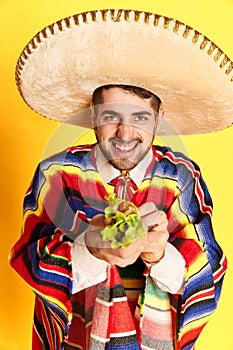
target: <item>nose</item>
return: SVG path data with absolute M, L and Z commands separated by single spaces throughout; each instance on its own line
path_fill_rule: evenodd
M 130 123 L 121 122 L 118 126 L 117 132 L 117 136 L 122 139 L 125 140 L 131 140 L 134 136 L 134 129 L 133 125 L 129 124 Z

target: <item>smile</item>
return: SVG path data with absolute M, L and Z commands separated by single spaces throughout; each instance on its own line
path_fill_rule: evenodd
M 134 141 L 129 143 L 124 143 L 114 142 L 113 140 L 112 144 L 114 148 L 122 152 L 129 152 L 135 149 L 138 144 L 138 141 Z

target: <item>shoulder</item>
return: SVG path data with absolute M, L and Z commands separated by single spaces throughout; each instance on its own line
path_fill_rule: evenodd
M 92 163 L 91 158 L 91 154 L 94 147 L 94 144 L 90 144 L 92 145 L 87 145 L 73 146 L 66 149 L 58 153 L 52 155 L 48 157 L 40 162 L 39 166 L 41 170 L 44 170 L 53 166 L 61 167 L 70 165 L 71 166 L 78 166 L 90 164 Z
M 159 146 L 155 145 L 157 146 L 153 146 L 153 154 L 154 154 L 157 171 L 164 175 L 164 173 L 167 177 L 175 179 L 179 182 L 183 183 L 183 184 L 188 182 L 188 179 L 197 179 L 201 177 L 200 169 L 197 163 L 184 154 L 178 151 L 174 151 L 170 148 L 166 146 Z
M 170 164 L 177 168 L 181 167 L 185 167 L 191 171 L 195 169 L 199 170 L 199 167 L 197 163 L 183 153 L 182 152 L 174 151 L 169 147 L 165 146 L 160 146 L 156 145 L 154 146 L 153 147 L 153 153 L 156 161 L 160 163 L 164 163 L 164 165 L 168 165 Z

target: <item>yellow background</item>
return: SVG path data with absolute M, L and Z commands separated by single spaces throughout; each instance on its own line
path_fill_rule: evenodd
M 58 128 L 59 124 L 37 115 L 24 104 L 17 90 L 14 79 L 14 72 L 16 61 L 22 49 L 35 33 L 47 25 L 63 17 L 86 10 L 105 8 L 131 8 L 145 10 L 176 18 L 186 23 L 203 33 L 218 45 L 233 61 L 233 47 L 232 43 L 233 25 L 233 0 L 118 0 L 95 1 L 91 0 L 0 0 L 0 31 L 1 35 L 0 56 L 0 109 L 1 125 L 0 129 L 1 153 L 1 184 L 0 207 L 1 222 L 0 265 L 1 272 L 0 305 L 0 350 L 30 350 L 33 307 L 33 295 L 30 289 L 8 265 L 8 253 L 20 234 L 21 226 L 23 196 L 34 172 L 36 166 L 43 156 L 45 148 L 54 131 Z M 192 158 L 201 166 L 202 172 L 210 190 L 214 203 L 214 216 L 213 221 L 217 239 L 228 256 L 229 265 L 219 306 L 211 320 L 202 333 L 197 343 L 196 350 L 233 350 L 232 317 L 233 313 L 232 290 L 233 279 L 232 262 L 233 257 L 232 230 L 232 159 L 233 151 L 232 146 L 233 126 L 220 132 L 199 136 L 187 136 L 182 138 L 188 154 Z M 83 138 L 87 141 L 87 136 Z

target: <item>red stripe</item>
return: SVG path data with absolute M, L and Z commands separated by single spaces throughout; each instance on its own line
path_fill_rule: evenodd
M 227 268 L 227 260 L 225 256 L 222 263 L 222 264 L 219 270 L 216 271 L 213 275 L 213 277 L 214 281 L 215 281 L 221 278 L 224 274 Z
M 181 339 L 179 340 L 178 341 L 177 346 L 177 350 L 184 349 L 186 349 L 186 343 L 188 347 L 188 344 L 189 344 L 189 349 L 192 350 L 195 348 L 190 348 L 190 339 L 192 342 L 195 338 L 195 341 L 206 324 L 208 322 L 206 322 L 202 324 L 204 325 L 198 326 L 198 327 L 191 330 L 182 335 Z
M 208 300 L 211 296 L 211 298 L 215 296 L 214 291 L 214 287 L 213 289 L 206 291 L 201 292 L 198 294 L 196 294 L 189 298 L 186 302 L 182 307 L 181 311 L 184 312 L 186 308 L 192 304 L 193 302 L 197 302 L 208 298 Z
M 186 165 L 191 171 L 193 175 L 193 177 L 197 179 L 200 178 L 200 172 L 198 172 L 190 162 L 185 160 L 185 159 L 179 157 L 175 158 L 171 153 L 167 152 L 165 156 L 166 157 L 168 158 L 176 164 L 178 163 L 182 163 Z M 212 215 L 212 209 L 210 206 L 206 206 L 204 202 L 204 199 L 203 192 L 199 183 L 199 181 L 196 181 L 196 187 L 195 185 L 196 193 L 201 200 L 200 203 L 202 212 L 209 212 L 210 215 Z
M 76 153 L 74 152 L 81 151 L 90 151 L 93 147 L 93 145 L 81 145 L 79 146 L 72 146 L 68 148 L 67 147 L 67 152 Z

